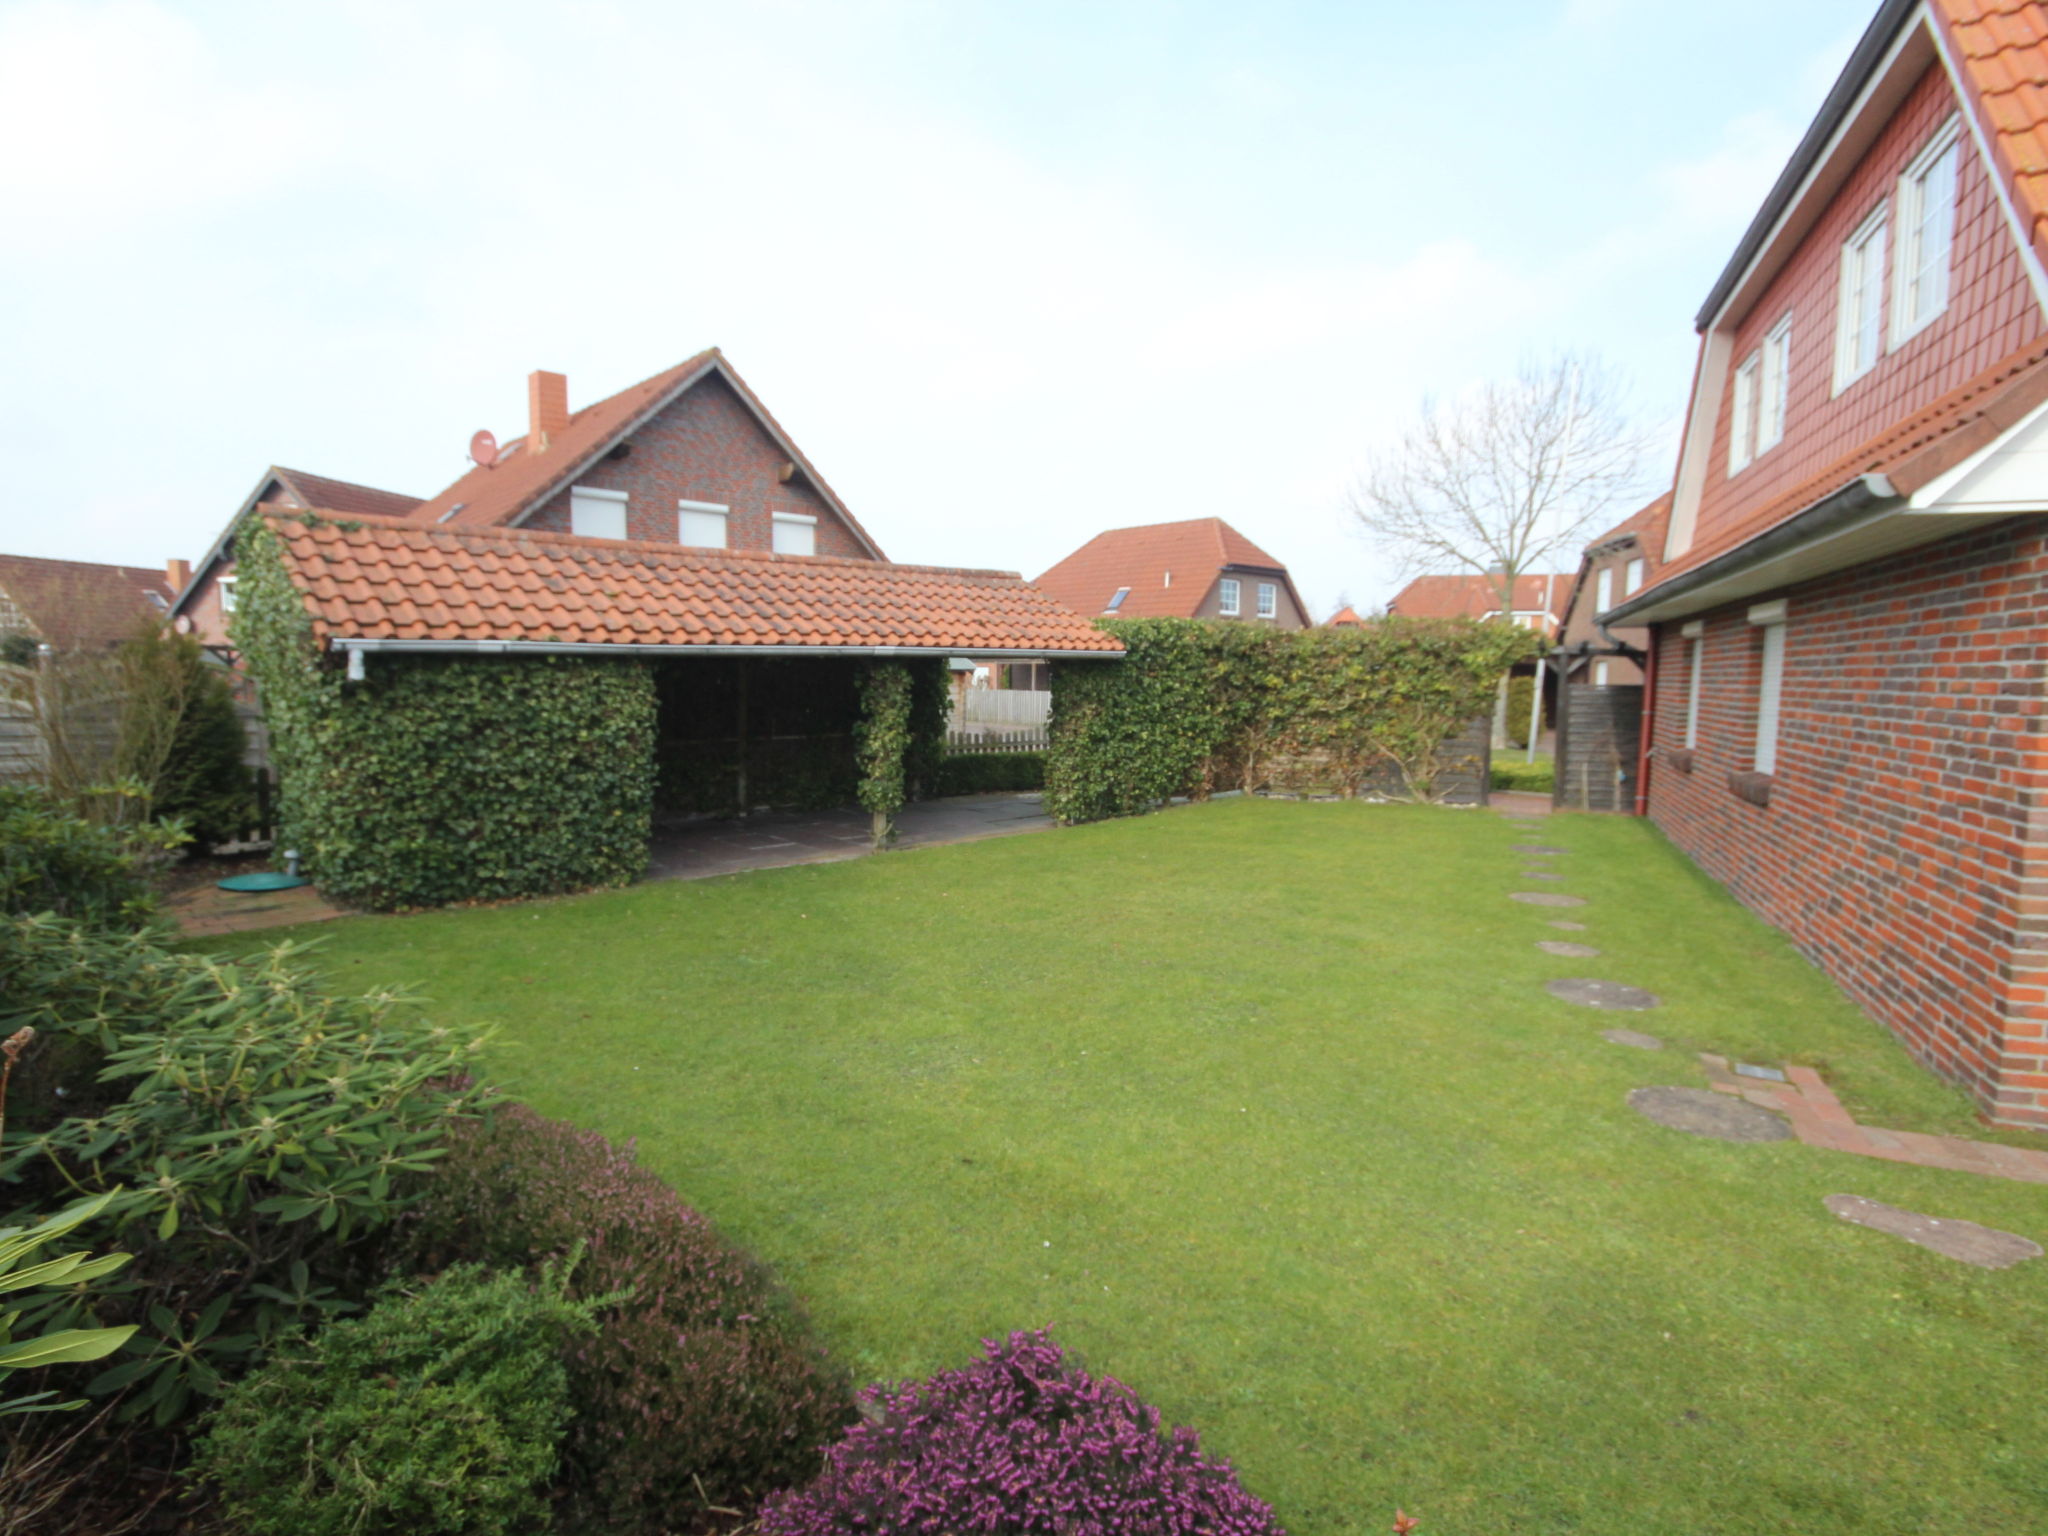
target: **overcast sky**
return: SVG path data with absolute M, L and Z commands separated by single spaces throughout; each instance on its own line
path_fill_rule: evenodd
M 521 432 L 530 369 L 565 371 L 575 408 L 717 343 L 895 560 L 1040 571 L 1101 528 L 1217 514 L 1288 563 L 1315 613 L 1390 596 L 1397 572 L 1347 524 L 1341 493 L 1369 454 L 1430 392 L 1450 393 L 1558 345 L 1597 350 L 1629 373 L 1648 417 L 1674 425 L 1691 375 L 1694 310 L 1875 7 L 1874 0 L 1393 4 L 964 3 L 490 3 L 161 4 L 148 0 L 0 0 L 0 431 L 13 481 L 0 510 L 0 551 L 139 564 L 200 555 L 271 462 L 427 497 L 460 473 L 472 431 Z

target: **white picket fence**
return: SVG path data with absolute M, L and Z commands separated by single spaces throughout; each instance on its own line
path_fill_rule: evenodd
M 1009 726 L 1042 727 L 1049 721 L 1051 692 L 1007 689 L 968 689 L 954 713 L 953 725 L 955 729 L 971 730 L 979 726 Z

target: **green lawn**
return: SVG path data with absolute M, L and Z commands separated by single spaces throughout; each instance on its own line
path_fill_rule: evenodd
M 1968 1104 L 1917 1069 L 1818 974 L 1637 821 L 1558 816 L 1548 826 L 1602 959 L 1554 960 L 1532 948 L 1556 913 L 1516 903 L 1519 835 L 1490 814 L 1406 807 L 1237 801 L 1043 835 L 539 904 L 327 924 L 324 962 L 343 986 L 414 982 L 442 1013 L 503 1021 L 498 1072 L 540 1109 L 626 1139 L 723 1227 L 776 1263 L 859 1374 L 892 1378 L 963 1361 L 981 1336 L 1041 1323 L 1229 1455 L 1297 1536 L 1384 1531 L 1397 1503 L 1424 1517 L 1423 1536 L 1525 1532 L 2014 1533 L 2048 1531 L 2048 1260 L 1987 1274 L 1832 1219 L 1821 1197 L 1845 1191 L 2043 1237 L 2048 1189 L 1852 1158 L 1792 1144 L 1729 1146 L 1654 1127 L 1624 1106 L 1632 1086 L 1703 1082 L 1691 1050 L 1820 1065 L 1860 1117 L 1900 1128 L 1970 1130 Z M 1540 983 L 1574 974 L 1646 985 L 1669 1000 L 1655 1015 L 1606 1015 L 1549 999 Z M 1600 1040 L 1615 1022 L 1655 1029 L 1675 1048 L 1653 1055 Z

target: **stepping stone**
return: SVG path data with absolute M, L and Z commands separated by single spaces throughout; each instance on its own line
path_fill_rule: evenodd
M 1564 941 L 1538 941 L 1535 947 L 1544 952 L 1553 955 L 1574 958 L 1591 958 L 1599 956 L 1601 951 L 1587 944 Z
M 1661 999 L 1646 990 L 1614 982 L 1587 978 L 1556 979 L 1546 983 L 1546 990 L 1560 999 L 1605 1010 L 1642 1011 L 1661 1006 Z
M 1602 1038 L 1614 1044 L 1645 1050 L 1660 1050 L 1664 1046 L 1660 1038 L 1649 1034 L 1624 1028 L 1616 1028 L 1602 1032 Z
M 1543 892 L 1517 892 L 1510 895 L 1511 900 L 1533 905 L 1562 908 L 1583 906 L 1587 903 L 1584 898 L 1557 893 Z
M 1787 1081 L 1787 1075 L 1782 1071 L 1774 1068 L 1744 1063 L 1734 1063 L 1733 1070 L 1736 1074 L 1755 1079 L 1783 1083 Z
M 2003 1269 L 2042 1255 L 2042 1247 L 2027 1238 L 1964 1220 L 1934 1218 L 1854 1195 L 1838 1194 L 1825 1197 L 1823 1203 L 1832 1214 L 1843 1220 L 1891 1235 L 1952 1258 L 1986 1269 Z
M 1550 920 L 1547 925 L 1554 929 L 1566 931 L 1579 932 L 1587 931 L 1587 925 L 1579 922 L 1559 919 L 1560 920 Z
M 1791 1139 L 1793 1133 L 1787 1122 L 1769 1111 L 1736 1098 L 1703 1089 L 1668 1086 L 1636 1088 L 1628 1096 L 1628 1105 L 1658 1124 L 1692 1134 L 1734 1142 L 1757 1143 Z
M 1526 878 L 1546 880 L 1561 880 L 1565 878 L 1562 874 L 1554 871 L 1542 869 L 1525 869 L 1520 872 L 1521 877 Z
M 1562 847 L 1539 844 L 1514 844 L 1510 850 L 1527 855 L 1539 855 L 1546 856 L 1562 854 L 1570 851 Z

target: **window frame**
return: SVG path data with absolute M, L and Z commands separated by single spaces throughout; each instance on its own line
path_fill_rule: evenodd
M 1257 583 L 1256 600 L 1256 616 L 1261 619 L 1277 619 L 1277 587 L 1274 583 Z
M 1632 595 L 1641 588 L 1646 572 L 1646 558 L 1641 555 L 1629 559 L 1624 568 L 1623 591 L 1624 597 Z
M 1235 617 L 1241 615 L 1241 582 L 1236 578 L 1219 578 L 1219 612 L 1220 616 Z
M 1838 282 L 1833 394 L 1837 396 L 1873 370 L 1886 351 L 1885 323 L 1887 304 L 1885 288 L 1890 202 L 1883 199 L 1842 244 Z M 1869 359 L 1857 366 L 1865 316 L 1851 304 L 1861 304 L 1867 294 L 1870 308 L 1869 321 L 1875 328 Z M 1875 272 L 1864 270 L 1869 262 L 1874 262 Z
M 1704 639 L 1704 624 L 1699 620 L 1684 625 L 1680 635 L 1690 643 L 1689 676 L 1686 700 L 1686 713 L 1683 745 L 1686 750 L 1696 749 L 1698 742 L 1703 673 Z
M 731 549 L 730 505 L 679 498 L 677 504 L 677 543 L 685 548 Z M 707 544 L 689 539 L 684 535 L 685 518 L 692 515 L 702 518 L 717 516 L 720 520 L 720 541 L 716 544 Z
M 1108 614 L 1118 612 L 1132 589 L 1127 585 L 1117 587 L 1102 612 Z
M 624 540 L 630 536 L 630 497 L 628 492 L 592 486 L 570 486 L 570 531 L 573 536 Z M 620 530 L 617 534 L 584 532 L 577 527 L 579 501 L 587 504 L 594 502 L 606 507 L 615 508 Z
M 776 511 L 771 513 L 771 549 L 772 553 L 801 557 L 814 557 L 816 553 L 816 531 L 818 519 L 815 515 Z M 779 546 L 784 528 L 794 529 L 801 528 L 806 531 L 809 548 L 801 550 L 784 549 Z
M 1787 400 L 1789 389 L 1792 314 L 1788 311 L 1767 331 L 1759 348 L 1760 370 L 1757 388 L 1756 417 L 1752 431 L 1753 459 L 1761 456 L 1784 440 L 1787 417 Z
M 1762 354 L 1759 347 L 1742 361 L 1735 370 L 1732 387 L 1728 474 L 1732 477 L 1753 462 L 1755 457 L 1755 413 Z
M 230 615 L 237 612 L 237 576 L 230 574 L 218 578 L 215 585 L 219 595 L 218 604 L 220 612 L 224 615 Z
M 1751 769 L 1758 774 L 1773 775 L 1777 771 L 1782 723 L 1783 689 L 1789 608 L 1783 599 L 1750 607 L 1747 621 L 1762 632 Z
M 1955 224 L 1958 212 L 1961 159 L 1959 114 L 1951 116 L 1932 136 L 1902 172 L 1896 189 L 1900 235 L 1892 264 L 1891 293 L 1891 334 L 1887 350 L 1896 350 L 1945 315 L 1952 299 Z M 1916 318 L 1911 311 L 1918 284 L 1927 267 L 1921 247 L 1928 220 L 1924 202 L 1928 178 L 1944 158 L 1949 158 L 1940 268 L 1941 294 L 1939 305 Z

